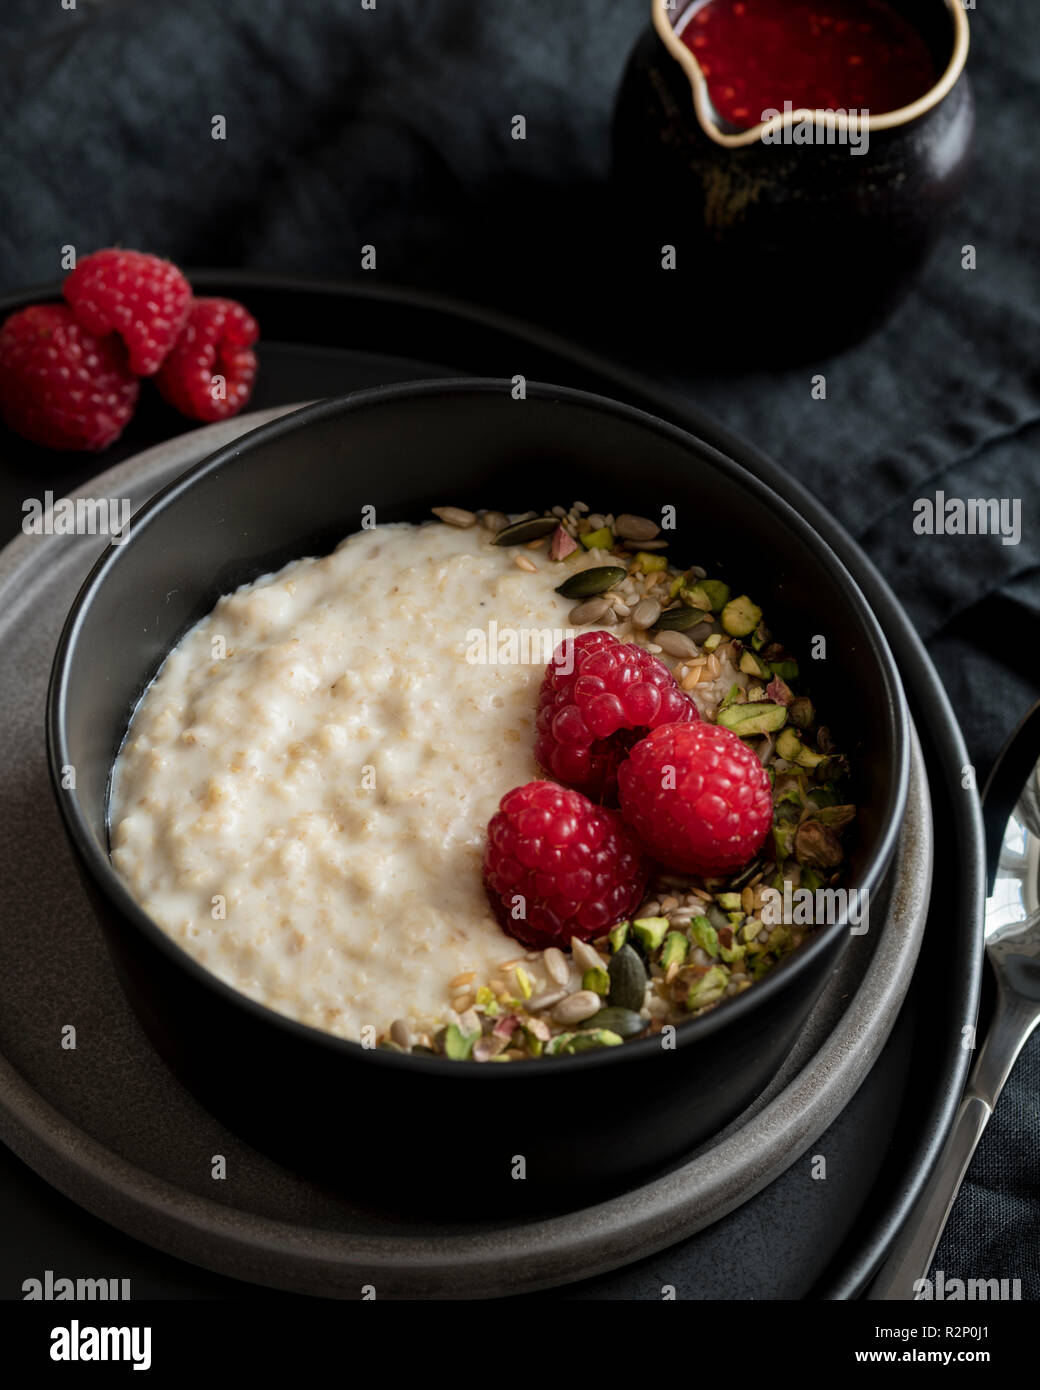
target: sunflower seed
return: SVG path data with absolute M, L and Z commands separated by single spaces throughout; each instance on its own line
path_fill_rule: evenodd
M 453 506 L 432 507 L 433 513 L 441 520 L 449 525 L 460 528 L 468 528 L 476 524 L 477 518 L 473 512 Z
M 568 995 L 566 989 L 558 988 L 550 990 L 546 990 L 526 1001 L 525 1006 L 528 1012 L 535 1013 L 544 1011 L 553 1007 Z
M 562 951 L 555 947 L 549 947 L 543 953 L 543 959 L 547 973 L 554 982 L 559 985 L 565 985 L 569 978 L 569 969 L 567 961 Z
M 572 957 L 576 966 L 583 972 L 592 969 L 605 969 L 605 961 L 590 944 L 572 935 L 571 944 Z
M 657 641 L 661 648 L 666 654 L 676 658 L 688 657 L 697 655 L 697 646 L 682 632 L 668 629 L 662 630 L 658 629 Z
M 645 542 L 654 540 L 660 532 L 660 527 L 650 519 L 630 514 L 623 514 L 617 517 L 614 528 L 617 535 L 627 540 L 633 540 L 639 542 Z
M 614 587 L 626 577 L 627 572 L 623 567 L 615 565 L 602 565 L 580 571 L 568 577 L 555 591 L 567 598 L 582 598 L 601 594 Z
M 392 1040 L 405 1050 L 410 1049 L 413 1043 L 413 1038 L 410 1026 L 406 1020 L 399 1018 L 392 1023 L 390 1032 Z
M 644 598 L 637 603 L 631 615 L 633 624 L 637 629 L 645 630 L 654 626 L 661 615 L 661 604 L 654 598 Z
M 554 1021 L 563 1025 L 577 1023 L 591 1017 L 600 1010 L 602 1002 L 600 996 L 591 990 L 581 990 L 567 997 L 554 1007 L 552 1015 Z
M 502 530 L 509 524 L 507 516 L 500 511 L 486 511 L 481 519 L 481 524 L 488 530 L 495 534 L 499 533 Z
M 583 601 L 575 606 L 568 615 L 568 622 L 575 625 L 585 625 L 597 622 L 610 610 L 611 606 L 606 598 L 598 597 Z
M 505 527 L 496 534 L 494 541 L 494 545 L 509 546 L 522 545 L 550 534 L 559 524 L 554 516 L 543 517 L 521 520 Z

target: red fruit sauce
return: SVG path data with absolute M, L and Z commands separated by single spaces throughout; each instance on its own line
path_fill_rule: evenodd
M 690 7 L 677 24 L 676 33 L 696 57 L 706 79 L 711 100 L 720 117 L 744 129 L 759 123 L 765 110 L 783 111 L 787 100 L 796 108 L 867 111 L 878 114 L 910 104 L 934 85 L 938 75 L 923 37 L 886 0 L 705 0 Z

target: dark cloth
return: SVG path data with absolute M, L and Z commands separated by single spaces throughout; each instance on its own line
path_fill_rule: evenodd
M 379 281 L 441 290 L 511 310 L 629 359 L 777 457 L 820 498 L 861 542 L 902 599 L 931 650 L 960 719 L 980 784 L 1002 742 L 1036 696 L 1040 623 L 1037 448 L 1040 443 L 1040 189 L 1033 136 L 1040 14 L 1023 0 L 973 9 L 970 68 L 978 103 L 977 157 L 970 185 L 918 287 L 884 328 L 864 344 L 825 361 L 746 374 L 693 371 L 680 360 L 656 360 L 652 330 L 611 323 L 611 275 L 595 251 L 605 227 L 611 105 L 628 51 L 648 18 L 649 0 L 378 0 L 373 11 L 352 0 L 88 0 L 67 12 L 54 0 L 7 0 L 0 71 L 4 137 L 0 145 L 0 286 L 9 289 L 58 277 L 63 244 L 83 252 L 115 242 L 163 253 L 189 266 L 241 266 L 358 276 L 363 245 L 375 245 Z M 1040 1034 L 1021 1060 L 974 1165 L 937 1260 L 949 1277 L 1019 1277 L 1025 1298 L 1040 1295 Z M 919 537 L 912 530 L 914 500 L 940 491 L 958 498 L 1021 498 L 1022 541 L 1003 546 L 999 537 Z M 827 399 L 812 399 L 811 376 L 827 377 Z M 977 269 L 962 269 L 961 247 L 976 247 Z M 215 116 L 226 120 L 226 140 L 211 139 Z M 526 119 L 526 140 L 512 139 L 511 121 Z

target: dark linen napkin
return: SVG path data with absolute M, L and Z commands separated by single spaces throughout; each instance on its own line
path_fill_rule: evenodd
M 865 343 L 830 359 L 750 373 L 714 372 L 655 350 L 653 325 L 616 319 L 613 291 L 626 270 L 603 255 L 612 207 L 607 191 L 610 109 L 628 51 L 649 17 L 649 0 L 375 0 L 221 0 L 81 0 L 69 11 L 54 0 L 8 0 L 0 24 L 0 289 L 58 278 L 62 245 L 86 251 L 117 242 L 166 254 L 189 266 L 242 266 L 354 277 L 434 289 L 509 309 L 627 360 L 769 451 L 835 513 L 884 573 L 930 648 L 960 719 L 980 785 L 1000 746 L 1038 693 L 1040 432 L 1040 173 L 1035 154 L 1040 11 L 1021 0 L 973 9 L 970 70 L 979 110 L 973 179 L 918 287 L 886 326 Z M 947 1276 L 1020 1278 L 1024 1298 L 1040 1297 L 1040 1040 L 1037 1034 L 1022 1058 L 981 1147 L 937 1258 Z M 917 536 L 912 529 L 915 500 L 946 497 L 1020 499 L 1021 535 L 1016 545 L 994 536 Z M 361 270 L 363 246 L 377 248 L 377 270 Z M 827 377 L 827 400 L 812 398 L 811 378 Z M 515 115 L 526 118 L 526 140 L 511 138 Z M 961 268 L 966 245 L 975 246 L 977 269 Z M 217 116 L 225 118 L 226 139 L 211 138 Z

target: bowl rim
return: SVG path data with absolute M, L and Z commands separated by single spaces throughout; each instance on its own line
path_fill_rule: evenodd
M 255 449 L 328 420 L 431 396 L 496 395 L 509 402 L 513 382 L 506 378 L 454 377 L 380 386 L 318 401 L 261 425 L 221 447 L 161 488 L 135 513 L 118 539 L 103 550 L 76 594 L 62 628 L 51 667 L 45 710 L 46 751 L 49 775 L 62 823 L 76 856 L 122 929 L 128 926 L 197 985 L 233 1009 L 242 1009 L 256 1022 L 347 1059 L 363 1057 L 371 1064 L 439 1077 L 522 1076 L 607 1065 L 622 1057 L 634 1060 L 664 1051 L 655 1036 L 554 1060 L 548 1068 L 541 1058 L 515 1062 L 507 1067 L 460 1066 L 453 1059 L 395 1053 L 327 1032 L 274 1010 L 220 979 L 175 941 L 139 906 L 94 838 L 78 799 L 62 786 L 62 768 L 70 763 L 66 731 L 68 685 L 82 627 L 94 598 L 154 519 L 200 482 Z M 873 894 L 888 872 L 905 811 L 910 759 L 908 709 L 894 659 L 879 624 L 857 583 L 833 550 L 801 514 L 752 471 L 692 433 L 633 406 L 592 392 L 527 380 L 526 397 L 573 405 L 622 418 L 696 455 L 776 510 L 781 529 L 818 554 L 836 575 L 860 621 L 885 690 L 884 717 L 895 763 L 881 814 L 881 841 L 866 865 L 859 888 Z M 764 1006 L 811 965 L 848 926 L 843 916 L 823 927 L 749 989 L 702 1015 L 676 1025 L 674 1050 L 691 1046 Z

